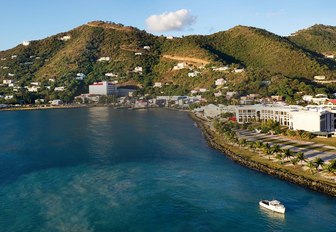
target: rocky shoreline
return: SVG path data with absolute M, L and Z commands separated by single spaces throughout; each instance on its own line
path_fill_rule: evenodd
M 285 169 L 276 169 L 264 164 L 257 162 L 237 153 L 233 152 L 227 144 L 221 143 L 216 140 L 213 135 L 214 132 L 199 118 L 190 112 L 190 117 L 196 122 L 197 126 L 201 129 L 204 136 L 208 144 L 215 149 L 221 152 L 236 163 L 240 164 L 252 169 L 274 176 L 286 181 L 297 184 L 304 187 L 326 194 L 332 196 L 336 196 L 336 185 L 333 185 L 326 182 L 318 181 L 302 176 L 292 173 Z

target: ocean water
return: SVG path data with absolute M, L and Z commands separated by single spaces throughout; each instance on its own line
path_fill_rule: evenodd
M 81 231 L 243 231 L 336 231 L 336 199 L 277 179 L 257 172 L 238 165 L 207 145 L 200 131 L 186 113 L 164 110 L 116 110 L 101 107 L 84 109 L 14 112 L 0 112 L 0 231 L 8 232 L 25 231 Z M 287 212 L 285 216 L 263 210 L 258 205 L 259 200 L 273 198 L 282 201 L 286 206 Z

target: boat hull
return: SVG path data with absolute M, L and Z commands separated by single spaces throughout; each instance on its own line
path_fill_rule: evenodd
M 259 205 L 262 207 L 272 211 L 275 212 L 283 214 L 285 213 L 285 207 L 278 207 L 264 203 L 265 202 L 261 201 L 260 200 Z

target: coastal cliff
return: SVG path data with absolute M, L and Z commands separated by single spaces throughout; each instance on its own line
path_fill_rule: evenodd
M 213 130 L 209 126 L 205 124 L 203 120 L 194 115 L 195 114 L 189 113 L 190 117 L 196 122 L 197 126 L 201 129 L 204 136 L 208 144 L 215 149 L 221 152 L 229 158 L 235 162 L 242 165 L 247 167 L 282 179 L 299 185 L 316 191 L 324 193 L 331 196 L 336 196 L 336 185 L 327 182 L 319 181 L 295 174 L 286 169 L 272 167 L 269 165 L 257 162 L 254 160 L 252 160 L 248 157 L 233 151 L 229 145 L 217 140 Z

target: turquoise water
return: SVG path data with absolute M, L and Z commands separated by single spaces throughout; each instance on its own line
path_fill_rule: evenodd
M 185 113 L 163 110 L 142 111 L 116 110 L 105 108 L 89 108 L 87 109 L 17 112 L 0 112 L 0 231 L 121 231 L 336 231 L 336 198 L 326 196 L 237 165 L 218 152 L 208 147 L 199 130 Z M 259 199 L 277 198 L 287 206 L 287 214 L 283 216 L 263 210 L 258 205 Z

